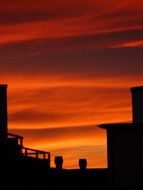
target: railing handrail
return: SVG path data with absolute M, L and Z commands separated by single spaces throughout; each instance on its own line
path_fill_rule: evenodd
M 25 151 L 23 152 L 24 156 L 33 155 L 35 155 L 35 158 L 39 158 L 39 155 L 42 154 L 43 155 L 43 159 L 46 159 L 46 155 L 47 155 L 49 160 L 50 160 L 50 152 L 43 151 L 35 149 L 25 147 L 21 147 L 23 148 L 21 149 Z M 27 151 L 32 151 L 35 153 L 29 152 Z
M 51 153 L 49 152 L 43 151 L 36 149 L 35 149 L 24 147 L 21 148 L 26 149 L 32 151 L 36 151 L 42 154 L 44 153 L 49 154 Z
M 8 133 L 8 136 L 11 136 L 17 138 L 23 139 L 25 137 L 22 136 L 10 133 Z
M 39 155 L 43 155 L 43 158 L 41 159 L 48 159 L 50 163 L 50 152 L 48 152 L 36 149 L 28 148 L 23 146 L 23 141 L 24 137 L 22 136 L 10 133 L 8 133 L 8 137 L 11 137 L 17 139 L 17 142 L 19 139 L 19 145 L 20 145 L 23 156 L 34 155 L 35 155 L 35 158 L 39 158 Z M 28 151 L 32 151 L 33 152 L 28 152 Z

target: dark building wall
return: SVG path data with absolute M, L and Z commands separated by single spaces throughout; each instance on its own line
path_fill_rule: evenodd
M 7 137 L 7 85 L 5 84 L 0 84 L 0 142 L 6 141 Z
M 143 123 L 143 88 L 142 86 L 140 87 L 135 87 L 131 88 L 132 100 L 132 113 L 133 123 Z
M 125 129 L 109 129 L 107 133 L 108 133 L 108 161 L 109 171 L 111 171 L 110 176 L 110 182 L 116 185 L 143 185 L 143 181 L 142 177 L 143 167 L 143 129 L 133 128 L 129 128 Z

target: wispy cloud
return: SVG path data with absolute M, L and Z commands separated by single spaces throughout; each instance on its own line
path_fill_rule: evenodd
M 1 82 L 9 84 L 9 121 L 10 129 L 35 129 L 46 128 L 48 131 L 44 133 L 50 135 L 43 138 L 44 132 L 25 131 L 20 133 L 26 136 L 26 144 L 38 147 L 37 143 L 39 138 L 41 143 L 39 148 L 50 149 L 46 142 L 50 143 L 51 150 L 57 153 L 63 151 L 66 158 L 70 160 L 68 166 L 72 164 L 71 160 L 75 159 L 74 154 L 66 154 L 69 148 L 73 149 L 82 154 L 88 148 L 87 154 L 94 157 L 94 149 L 97 147 L 102 156 L 105 149 L 105 144 L 101 149 L 94 145 L 91 127 L 89 127 L 90 131 L 84 130 L 83 126 L 95 125 L 98 123 L 124 121 L 131 120 L 131 105 L 129 87 L 137 85 L 141 85 L 143 80 L 142 74 L 143 68 L 143 48 L 142 44 L 143 38 L 143 0 L 125 0 L 121 2 L 120 0 L 74 0 L 70 1 L 64 0 L 20 0 L 1 0 L 0 11 L 0 70 Z M 87 143 L 90 135 L 92 138 L 92 143 Z M 56 149 L 56 138 L 58 138 L 58 149 Z M 31 134 L 37 135 L 36 137 Z
M 98 87 L 93 83 L 93 86 L 79 86 L 70 86 L 48 87 L 44 87 L 42 90 L 39 86 L 35 89 L 21 89 L 20 92 L 16 91 L 10 93 L 9 100 L 10 110 L 9 117 L 9 121 L 11 126 L 29 128 L 41 128 L 39 127 L 47 128 L 59 126 L 75 126 L 92 124 L 96 124 L 104 122 L 111 122 L 119 121 L 118 117 L 120 114 L 120 121 L 126 121 L 130 120 L 130 109 L 129 93 L 126 89 L 122 88 L 120 89 L 108 87 L 104 88 Z
M 56 0 L 48 2 L 44 0 L 41 2 L 38 1 L 33 3 L 33 0 L 20 3 L 16 1 L 12 3 L 3 2 L 1 6 L 1 16 L 0 23 L 2 26 L 0 30 L 1 35 L 0 38 L 0 42 L 1 44 L 34 39 L 51 39 L 67 37 L 89 35 L 104 33 L 108 32 L 129 30 L 138 29 L 142 29 L 142 1 L 130 1 L 130 3 L 126 0 L 120 4 L 119 0 L 115 2 L 111 0 L 98 2 L 98 1 L 76 1 L 69 2 L 65 1 L 60 2 Z

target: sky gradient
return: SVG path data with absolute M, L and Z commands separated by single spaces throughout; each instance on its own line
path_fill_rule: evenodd
M 25 139 L 25 146 L 46 150 L 51 152 L 52 158 L 56 155 L 63 155 L 64 159 L 64 167 L 69 168 L 73 168 L 77 167 L 78 158 L 86 157 L 88 161 L 88 167 L 106 167 L 106 136 L 105 131 L 96 127 L 97 124 L 112 122 L 126 122 L 131 121 L 131 101 L 129 87 L 143 84 L 143 0 L 126 0 L 122 1 L 118 0 L 87 0 L 47 0 L 0 0 L 0 69 L 1 83 L 8 83 L 9 87 L 8 91 L 9 117 L 9 131 L 24 135 Z

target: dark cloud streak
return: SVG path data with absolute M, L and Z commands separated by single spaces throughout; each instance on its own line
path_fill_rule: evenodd
M 48 122 L 46 123 L 53 121 L 57 122 L 61 121 L 66 118 L 67 118 L 67 115 L 63 113 L 53 112 L 54 113 L 50 112 L 49 113 L 43 112 L 39 112 L 31 109 L 29 110 L 23 110 L 13 113 L 9 114 L 9 120 L 10 122 L 19 123 L 43 123 Z M 68 116 L 69 118 L 69 115 Z
M 88 136 L 90 132 L 90 134 L 96 135 L 102 138 L 102 134 L 105 134 L 103 130 L 95 126 L 82 126 L 78 127 L 60 127 L 56 128 L 42 129 L 10 129 L 10 132 L 15 133 L 20 135 L 24 135 L 25 137 L 29 139 L 30 138 L 34 140 L 35 139 L 40 138 L 42 140 L 46 139 L 52 141 L 53 138 L 60 139 L 64 138 L 68 139 L 72 137 L 75 138 L 80 137 L 82 133 L 82 137 Z
M 115 47 L 129 42 L 143 40 L 143 30 L 131 30 L 126 31 L 110 33 L 94 35 L 65 38 L 54 40 L 36 40 L 6 45 L 0 46 L 0 53 L 1 61 L 0 66 L 1 72 L 11 73 L 15 73 L 19 72 L 22 74 L 34 73 L 41 74 L 48 73 L 50 74 L 55 73 L 63 75 L 68 73 L 69 74 L 88 73 L 93 75 L 119 75 L 119 76 L 131 74 L 136 74 L 134 71 L 134 67 L 136 64 L 137 73 L 140 75 L 143 69 L 142 64 L 143 58 L 142 54 L 143 48 L 141 47 L 129 47 L 123 48 Z

